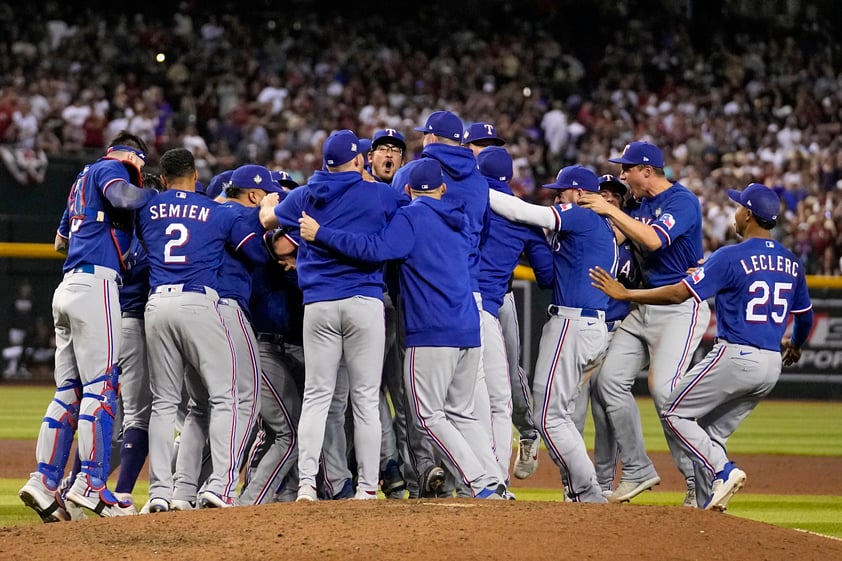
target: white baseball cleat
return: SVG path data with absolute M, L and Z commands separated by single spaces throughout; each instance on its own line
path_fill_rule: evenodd
M 534 474 L 537 469 L 540 438 L 533 439 L 520 439 L 518 445 L 518 453 L 516 462 L 513 471 L 513 475 L 519 479 L 525 479 Z
M 222 497 L 214 492 L 205 490 L 199 493 L 198 498 L 198 502 L 202 508 L 229 508 L 233 507 L 233 503 L 232 499 Z
M 311 485 L 304 485 L 300 487 L 299 486 L 296 502 L 317 502 L 318 498 L 316 488 Z
M 45 483 L 43 474 L 35 473 L 30 478 L 24 486 L 20 489 L 18 494 L 23 503 L 34 510 L 45 523 L 66 521 L 70 520 L 70 516 L 66 509 L 57 489 L 52 491 Z
M 725 511 L 730 500 L 744 485 L 747 479 L 746 473 L 735 466 L 732 462 L 728 462 L 723 470 L 718 473 L 714 479 L 712 485 L 712 494 L 710 499 L 704 507 L 705 510 L 713 510 L 721 512 Z
M 175 511 L 187 511 L 196 509 L 196 504 L 194 501 L 190 501 L 178 499 L 173 499 L 170 504 L 170 510 Z
M 612 494 L 608 497 L 608 501 L 613 503 L 620 502 L 625 502 L 630 500 L 642 492 L 650 489 L 661 482 L 660 477 L 656 475 L 648 479 L 639 482 L 631 481 L 621 481 Z
M 69 489 L 66 495 L 66 500 L 80 507 L 88 510 L 101 517 L 112 517 L 132 515 L 138 514 L 133 503 L 129 501 L 124 501 L 115 496 L 106 486 L 93 487 L 88 484 L 89 476 L 80 474 Z
M 378 500 L 377 493 L 376 491 L 366 491 L 359 488 L 354 495 L 353 500 Z

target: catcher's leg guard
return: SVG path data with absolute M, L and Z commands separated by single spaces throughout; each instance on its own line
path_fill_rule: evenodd
M 41 426 L 36 448 L 36 458 L 38 462 L 38 472 L 45 476 L 48 486 L 54 489 L 59 485 L 65 470 L 77 425 L 81 395 L 81 384 L 77 379 L 57 388 L 53 399 L 48 406 Z
M 79 444 L 82 472 L 89 476 L 91 487 L 100 487 L 104 485 L 110 472 L 110 461 L 114 419 L 117 402 L 117 392 L 120 367 L 115 364 L 110 367 L 104 375 L 85 385 L 79 417 Z

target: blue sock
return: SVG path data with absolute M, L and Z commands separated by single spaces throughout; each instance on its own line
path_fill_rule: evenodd
M 129 428 L 124 432 L 121 453 L 120 471 L 114 491 L 121 493 L 130 493 L 132 492 L 140 472 L 145 464 L 148 452 L 148 433 L 146 430 L 137 428 Z

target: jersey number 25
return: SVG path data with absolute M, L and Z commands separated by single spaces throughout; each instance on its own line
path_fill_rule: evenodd
M 754 323 L 759 322 L 766 323 L 771 316 L 772 321 L 777 324 L 783 323 L 786 320 L 789 303 L 785 297 L 784 293 L 792 290 L 792 283 L 775 283 L 771 291 L 768 283 L 759 279 L 750 285 L 748 290 L 751 295 L 757 295 L 747 303 L 746 310 L 746 321 Z M 772 298 L 772 307 L 770 312 L 767 316 L 766 309 L 770 299 L 770 294 Z

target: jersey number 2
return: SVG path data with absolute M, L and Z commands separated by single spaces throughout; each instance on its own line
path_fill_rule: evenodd
M 174 223 L 167 226 L 165 233 L 168 237 L 176 236 L 167 242 L 164 247 L 164 262 L 172 264 L 183 264 L 187 262 L 187 257 L 183 255 L 174 255 L 173 250 L 180 248 L 186 244 L 189 238 L 189 230 L 185 225 L 178 223 Z
M 792 290 L 792 283 L 775 283 L 771 292 L 772 300 L 772 307 L 771 312 L 767 315 L 764 308 L 769 304 L 770 294 L 770 288 L 768 283 L 764 281 L 755 281 L 750 285 L 748 290 L 751 295 L 758 294 L 748 302 L 746 308 L 746 321 L 754 323 L 757 322 L 767 322 L 770 316 L 774 323 L 779 324 L 783 323 L 787 316 L 788 306 L 788 302 L 782 293 Z

